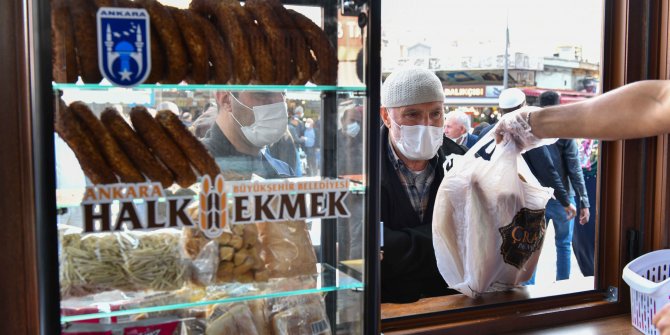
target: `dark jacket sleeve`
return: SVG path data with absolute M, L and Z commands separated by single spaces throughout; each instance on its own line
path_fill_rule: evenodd
M 404 228 L 397 230 L 384 227 L 384 257 L 381 263 L 385 273 L 390 278 L 401 276 L 405 276 L 412 273 L 424 272 L 427 268 L 434 267 L 435 262 L 434 251 L 432 243 L 431 225 L 429 224 L 419 226 L 410 228 Z
M 580 200 L 580 208 L 589 208 L 590 206 L 582 170 L 579 162 L 578 153 L 578 149 L 575 141 L 573 139 L 566 141 L 566 145 L 564 146 L 562 155 L 565 161 L 569 180 L 576 194 Z
M 299 130 L 297 126 L 289 125 L 288 128 L 290 133 L 293 138 L 294 143 L 301 146 L 305 143 L 305 140 L 301 138 L 302 136 L 299 132 Z
M 554 165 L 549 152 L 547 146 L 543 146 L 528 151 L 522 155 L 528 164 L 531 170 L 542 186 L 546 187 L 550 187 L 554 189 L 554 195 L 561 205 L 565 207 L 569 206 L 571 202 L 567 191 L 563 185 L 561 178 Z

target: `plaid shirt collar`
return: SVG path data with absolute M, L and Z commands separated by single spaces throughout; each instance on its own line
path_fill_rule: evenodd
M 428 205 L 430 187 L 435 177 L 435 172 L 438 160 L 437 157 L 430 159 L 428 164 L 424 170 L 418 174 L 409 169 L 396 153 L 391 142 L 391 138 L 389 133 L 387 145 L 387 155 L 393 166 L 399 178 L 401 183 L 407 194 L 415 211 L 422 222 L 423 217 Z

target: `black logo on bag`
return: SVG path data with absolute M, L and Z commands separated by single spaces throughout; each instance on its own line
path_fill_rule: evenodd
M 502 238 L 501 253 L 506 264 L 512 265 L 519 269 L 523 266 L 535 251 L 541 248 L 546 229 L 545 210 L 533 210 L 526 208 L 522 208 L 514 217 L 511 223 L 498 229 Z

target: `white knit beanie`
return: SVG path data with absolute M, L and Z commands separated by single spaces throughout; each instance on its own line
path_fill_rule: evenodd
M 444 93 L 441 81 L 433 72 L 426 69 L 418 68 L 403 68 L 396 70 L 390 74 L 382 85 L 381 96 L 381 105 L 384 107 L 399 107 L 438 101 L 444 102 Z

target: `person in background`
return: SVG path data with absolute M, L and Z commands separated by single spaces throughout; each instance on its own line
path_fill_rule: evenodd
M 305 121 L 305 130 L 304 135 L 305 139 L 304 146 L 304 151 L 306 156 L 307 162 L 307 175 L 316 175 L 318 168 L 316 165 L 316 148 L 318 136 L 314 127 L 314 120 L 308 117 Z
M 182 113 L 180 118 L 186 127 L 189 127 L 192 123 L 192 114 L 189 112 L 186 112 Z
M 278 141 L 268 146 L 271 155 L 276 158 L 287 163 L 291 167 L 296 171 L 297 158 L 296 152 L 296 145 L 290 131 L 289 132 L 288 128 Z
M 341 127 L 338 131 L 337 136 L 337 171 L 338 175 L 356 175 L 363 174 L 363 134 L 362 130 L 363 106 L 357 106 L 345 110 L 340 119 Z
M 287 163 L 273 157 L 266 147 L 276 142 L 286 133 L 288 117 L 286 103 L 282 93 L 244 91 L 239 93 L 220 91 L 216 93 L 218 112 L 215 118 L 202 142 L 223 169 L 249 177 L 253 174 L 266 178 L 290 177 L 294 175 L 293 170 Z
M 547 146 L 554 166 L 561 178 L 561 187 L 568 195 L 571 204 L 576 207 L 575 194 L 578 195 L 580 207 L 579 216 L 579 222 L 582 226 L 588 221 L 590 205 L 578 156 L 579 155 L 576 143 L 573 139 L 560 139 L 555 143 Z M 552 220 L 555 233 L 557 280 L 569 279 L 570 270 L 573 234 L 574 228 L 574 217 L 570 211 L 565 209 L 563 205 L 556 199 L 550 199 L 546 207 L 546 221 Z M 541 107 L 557 105 L 560 103 L 560 95 L 554 91 L 547 91 L 540 94 L 539 101 Z
M 447 285 L 438 271 L 432 241 L 432 224 L 433 208 L 437 191 L 445 173 L 443 165 L 448 154 L 465 154 L 465 149 L 443 135 L 444 120 L 443 113 L 444 94 L 441 81 L 431 70 L 418 68 L 405 68 L 396 70 L 388 76 L 382 86 L 380 115 L 384 124 L 381 131 L 381 182 L 380 205 L 384 239 L 383 256 L 381 263 L 381 302 L 408 303 L 422 298 L 456 293 Z
M 363 169 L 364 161 L 363 120 L 363 106 L 356 106 L 347 109 L 343 112 L 340 121 L 341 126 L 337 133 L 336 159 L 337 175 L 344 178 L 351 175 L 362 175 L 366 172 Z M 351 213 L 350 218 L 338 218 L 337 224 L 338 244 L 338 258 L 342 260 L 363 258 L 363 226 L 365 211 L 365 198 L 363 194 L 352 192 L 345 200 L 347 207 Z
M 498 98 L 498 104 L 501 115 L 514 111 L 522 107 L 526 106 L 526 97 L 524 92 L 517 88 L 508 88 L 501 92 Z M 482 138 L 492 129 L 494 128 L 496 121 L 490 122 L 489 126 L 481 130 L 478 137 Z M 485 155 L 481 156 L 489 157 Z
M 179 117 L 181 115 L 181 111 L 179 107 L 173 102 L 169 101 L 164 101 L 155 106 L 156 111 L 167 110 L 169 110 L 174 114 Z
M 295 160 L 296 164 L 292 167 L 298 177 L 302 176 L 305 171 L 303 171 L 303 165 L 301 161 L 303 157 L 304 153 L 304 145 L 306 139 L 304 135 L 304 125 L 297 115 L 294 114 L 290 119 L 288 123 L 288 129 L 293 140 L 295 149 Z
M 207 133 L 211 128 L 212 124 L 216 118 L 218 113 L 218 106 L 215 104 L 206 104 L 204 111 L 199 114 L 197 118 L 193 121 L 189 129 L 196 137 L 200 139 L 205 137 Z
M 594 276 L 595 265 L 594 261 L 595 253 L 595 230 L 596 225 L 595 220 L 595 210 L 590 210 L 587 222 L 579 225 L 575 225 L 573 236 L 573 252 L 577 260 L 581 273 L 585 276 Z M 594 204 L 596 200 L 597 173 L 598 159 L 598 151 L 599 141 L 594 139 L 580 139 L 576 140 L 579 154 L 579 159 L 587 193 L 589 203 Z M 577 201 L 577 212 L 581 213 L 580 201 Z
M 445 124 L 444 129 L 445 135 L 454 141 L 458 144 L 469 148 L 476 143 L 479 137 L 470 133 L 471 126 L 470 128 L 471 121 L 469 116 L 465 113 L 461 111 L 451 111 L 445 115 Z
M 482 122 L 473 128 L 472 134 L 479 137 L 481 133 L 481 131 L 491 125 L 487 122 Z
M 304 108 L 300 105 L 299 105 L 295 107 L 293 113 L 294 117 L 301 121 L 301 123 L 304 117 Z

